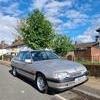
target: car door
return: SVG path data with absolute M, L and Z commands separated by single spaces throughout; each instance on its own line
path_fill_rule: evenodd
M 22 68 L 22 65 L 23 61 L 22 63 L 23 52 L 20 52 L 20 54 L 19 52 L 17 56 L 13 58 L 11 64 L 12 62 L 12 66 L 16 67 L 18 69 Z
M 47 53 L 46 55 L 45 51 L 35 51 L 31 52 L 31 53 L 33 61 L 33 65 L 34 71 L 38 71 L 43 72 L 44 69 L 45 71 L 45 65 L 44 67 L 45 62 L 48 58 L 47 57 Z
M 36 71 L 40 71 L 45 68 L 43 67 L 45 66 L 42 66 L 43 61 L 46 60 L 47 60 L 47 56 L 45 52 L 38 51 L 34 51 L 34 52 L 29 53 L 31 52 L 24 53 L 26 54 L 23 56 L 23 61 L 24 59 L 25 64 L 23 67 L 24 73 L 24 75 L 32 79 L 35 79 L 35 75 Z M 31 63 L 25 62 L 25 60 L 28 60 L 29 58 L 32 62 Z
M 25 64 L 24 57 L 26 53 L 26 51 L 21 51 L 19 54 L 17 59 L 15 63 L 16 63 L 17 68 L 17 72 L 23 75 L 25 75 L 24 68 Z
M 23 69 L 23 74 L 27 77 L 32 78 L 30 79 L 34 79 L 34 71 L 31 57 L 31 53 L 28 51 L 24 53 L 26 54 L 23 55 L 23 59 L 24 65 L 22 69 Z M 26 62 L 30 60 L 32 62 Z

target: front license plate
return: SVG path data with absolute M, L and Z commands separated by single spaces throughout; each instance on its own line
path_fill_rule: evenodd
M 83 77 L 79 77 L 75 79 L 75 82 L 80 82 L 86 79 L 86 76 L 81 76 Z

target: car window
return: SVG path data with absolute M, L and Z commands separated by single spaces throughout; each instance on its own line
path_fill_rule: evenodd
M 47 60 L 47 54 L 45 52 L 35 51 L 37 52 L 32 52 L 32 58 L 34 61 Z
M 25 61 L 25 59 L 31 59 L 31 57 L 30 52 L 25 52 L 23 55 L 22 60 Z
M 18 57 L 19 60 L 24 61 L 26 60 L 24 59 L 31 59 L 31 57 L 30 52 L 26 51 L 22 51 L 24 52 L 20 52 L 17 57 Z
M 23 58 L 24 52 L 20 52 L 19 55 L 18 59 L 19 57 L 19 61 L 20 59 L 22 62 Z
M 46 52 L 48 59 L 58 59 L 59 58 L 58 55 L 57 55 L 51 51 L 46 51 Z
M 39 60 L 47 60 L 47 54 L 45 52 L 41 52 L 38 54 Z

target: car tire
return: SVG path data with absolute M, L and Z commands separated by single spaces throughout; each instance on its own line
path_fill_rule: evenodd
M 15 67 L 12 67 L 12 73 L 15 78 L 17 76 L 17 72 Z
M 48 86 L 47 81 L 44 75 L 40 74 L 37 74 L 36 79 L 36 85 L 38 90 L 42 93 L 47 93 L 48 91 Z

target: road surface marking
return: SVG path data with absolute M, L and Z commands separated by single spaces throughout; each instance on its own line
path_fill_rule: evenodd
M 63 97 L 57 94 L 54 96 L 62 100 L 68 100 Z

